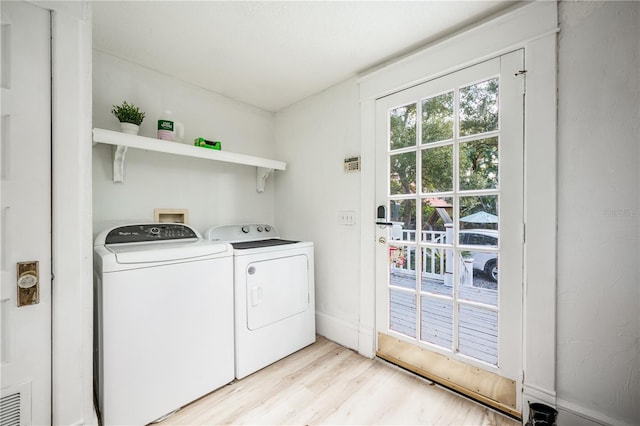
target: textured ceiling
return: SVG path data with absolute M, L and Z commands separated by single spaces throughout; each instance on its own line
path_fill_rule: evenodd
M 94 15 L 93 44 L 96 49 L 164 73 L 193 84 L 269 111 L 277 111 L 339 82 L 376 67 L 434 40 L 512 6 L 512 1 L 272 1 L 94 1 Z

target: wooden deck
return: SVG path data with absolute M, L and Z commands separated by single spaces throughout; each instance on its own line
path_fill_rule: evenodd
M 459 313 L 459 352 L 491 364 L 498 364 L 498 313 L 491 310 L 460 304 Z M 445 300 L 441 298 L 421 295 L 420 330 L 419 340 L 449 349 L 453 348 L 453 304 L 451 300 Z M 390 289 L 390 329 L 413 338 L 417 338 L 417 302 L 415 294 L 397 289 Z M 497 307 L 498 299 L 498 289 L 475 286 L 459 286 L 459 298 Z M 453 287 L 445 284 L 443 280 L 423 278 L 420 291 L 437 295 L 453 297 Z M 401 273 L 392 273 L 390 277 L 392 286 L 415 290 L 416 282 L 415 277 Z M 476 284 L 476 276 L 473 283 Z

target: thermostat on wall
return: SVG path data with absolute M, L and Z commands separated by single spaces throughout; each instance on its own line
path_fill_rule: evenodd
M 345 159 L 344 162 L 344 172 L 356 172 L 360 171 L 360 156 L 353 156 L 355 157 L 350 157 Z

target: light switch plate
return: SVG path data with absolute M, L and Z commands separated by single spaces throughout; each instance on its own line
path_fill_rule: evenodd
M 354 226 L 355 224 L 355 212 L 353 211 L 341 211 L 339 214 L 339 222 L 341 225 L 350 226 Z

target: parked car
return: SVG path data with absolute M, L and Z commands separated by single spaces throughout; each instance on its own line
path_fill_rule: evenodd
M 463 230 L 459 231 L 461 245 L 489 247 L 494 248 L 498 248 L 498 231 L 489 229 L 472 229 L 470 230 Z M 498 281 L 498 268 L 497 253 L 484 252 L 478 251 L 471 251 L 474 260 L 473 265 L 473 269 L 482 271 L 494 281 Z

